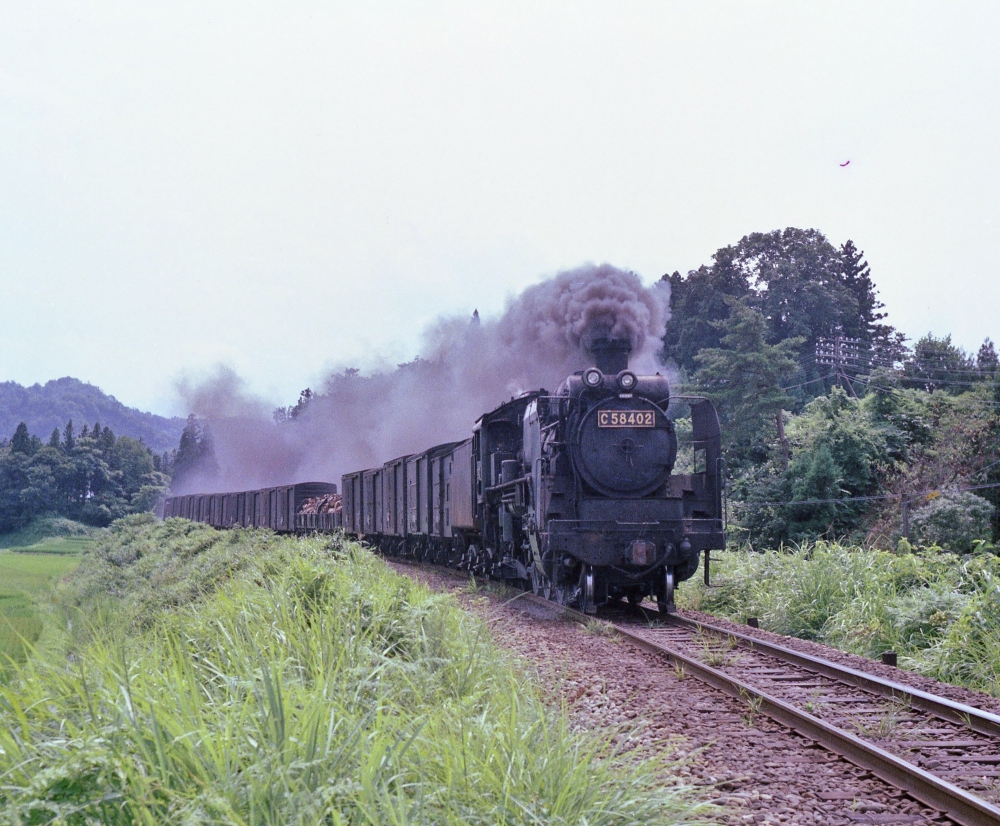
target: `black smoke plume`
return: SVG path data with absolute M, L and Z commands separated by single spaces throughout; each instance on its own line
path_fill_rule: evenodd
M 443 318 L 426 331 L 420 357 L 394 370 L 365 375 L 349 369 L 331 376 L 322 390 L 297 407 L 295 418 L 275 424 L 265 403 L 248 395 L 240 378 L 223 367 L 213 379 L 198 385 L 182 384 L 179 389 L 190 410 L 210 421 L 219 469 L 215 490 L 248 489 L 298 481 L 339 481 L 343 472 L 379 465 L 389 459 L 428 448 L 439 443 L 467 438 L 478 416 L 521 392 L 542 387 L 554 391 L 566 376 L 594 363 L 588 348 L 597 337 L 627 338 L 632 342 L 631 368 L 641 373 L 662 370 L 659 355 L 669 310 L 669 292 L 665 281 L 647 289 L 636 274 L 607 265 L 588 265 L 558 274 L 510 299 L 504 313 L 497 319 Z M 178 493 L 195 491 L 209 482 L 193 476 Z

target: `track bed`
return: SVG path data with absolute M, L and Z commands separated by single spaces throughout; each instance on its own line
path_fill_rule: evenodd
M 668 782 L 692 783 L 722 808 L 711 818 L 720 823 L 910 824 L 921 823 L 997 822 L 988 814 L 978 822 L 945 816 L 942 805 L 921 803 L 912 791 L 901 789 L 823 745 L 820 740 L 772 718 L 742 695 L 731 696 L 696 679 L 692 672 L 642 644 L 591 624 L 570 622 L 563 608 L 524 595 L 505 597 L 485 591 L 470 594 L 466 577 L 446 571 L 391 563 L 439 588 L 452 590 L 473 609 L 484 613 L 499 643 L 521 654 L 541 678 L 571 708 L 581 726 L 624 727 L 614 736 L 622 747 L 638 753 L 663 752 L 682 761 Z M 781 682 L 796 683 L 815 708 L 814 691 L 827 691 L 826 687 L 803 687 L 815 679 L 805 675 Z M 746 666 L 779 677 L 785 665 L 753 665 L 747 659 Z M 947 738 L 955 735 L 953 724 L 943 723 L 936 727 L 947 730 Z M 742 650 L 726 642 L 718 646 L 742 656 Z M 644 622 L 637 631 L 653 634 L 657 631 Z M 694 653 L 701 656 L 705 644 L 697 641 Z M 907 724 L 897 720 L 895 728 L 906 730 Z M 718 643 L 708 640 L 709 652 Z M 858 721 L 878 717 L 860 715 Z

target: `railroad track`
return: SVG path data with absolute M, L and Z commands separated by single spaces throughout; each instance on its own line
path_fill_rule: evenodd
M 763 714 L 811 739 L 964 826 L 1000 825 L 1000 722 L 999 716 L 897 683 L 716 626 L 673 615 L 665 624 L 652 623 L 625 616 L 603 621 L 568 609 L 565 615 L 581 623 L 607 621 L 621 635 L 647 651 L 664 658 L 674 667 L 747 704 L 749 715 Z M 531 601 L 546 602 L 528 594 Z
M 642 649 L 666 660 L 674 669 L 701 681 L 746 704 L 749 715 L 763 714 L 823 746 L 963 826 L 1000 826 L 1000 716 L 728 629 L 674 615 L 662 624 L 654 611 L 642 618 L 633 611 L 598 619 L 525 592 L 514 598 L 562 611 L 566 618 L 582 623 L 604 622 Z M 452 576 L 467 576 L 448 568 L 410 563 Z

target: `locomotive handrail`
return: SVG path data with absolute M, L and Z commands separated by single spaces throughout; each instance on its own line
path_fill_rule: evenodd
M 485 488 L 485 492 L 491 492 L 500 491 L 514 486 L 520 483 L 529 483 L 531 480 L 531 474 L 527 474 L 523 476 L 506 482 Z

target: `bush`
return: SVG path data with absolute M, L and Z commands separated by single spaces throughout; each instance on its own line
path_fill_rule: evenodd
M 911 519 L 912 536 L 922 545 L 936 545 L 956 553 L 970 553 L 977 540 L 986 541 L 992 536 L 993 507 L 991 503 L 971 492 L 946 491 L 929 503 L 915 511 Z
M 45 539 L 59 537 L 86 537 L 99 535 L 100 530 L 84 524 L 56 515 L 47 515 L 37 518 L 25 527 L 15 532 L 0 535 L 0 548 L 21 547 L 27 547 L 35 544 Z

